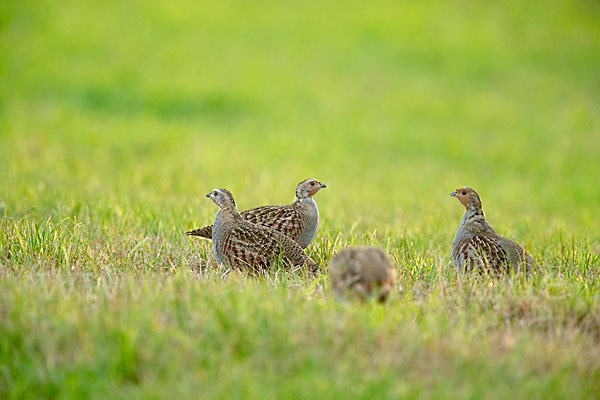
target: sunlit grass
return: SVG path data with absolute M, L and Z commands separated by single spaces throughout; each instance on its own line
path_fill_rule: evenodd
M 0 398 L 402 398 L 595 398 L 600 391 L 600 235 L 600 82 L 599 5 L 586 1 L 472 3 L 326 2 L 63 2 L 37 1 L 0 4 L 0 277 Z M 319 231 L 307 251 L 322 267 L 344 246 L 369 244 L 385 248 L 396 264 L 399 285 L 389 304 L 338 304 L 331 295 L 326 273 L 313 279 L 281 270 L 255 279 L 216 267 L 209 242 L 186 237 L 182 232 L 212 222 L 217 208 L 202 195 L 217 186 L 231 189 L 240 208 L 291 202 L 297 182 L 313 176 L 329 185 L 315 197 L 321 213 Z M 529 278 L 510 276 L 495 280 L 457 274 L 450 261 L 450 245 L 463 209 L 448 193 L 463 184 L 479 190 L 488 220 L 497 231 L 523 244 L 543 267 Z

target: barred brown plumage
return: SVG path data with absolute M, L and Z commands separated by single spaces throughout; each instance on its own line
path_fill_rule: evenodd
M 524 269 L 527 274 L 537 265 L 531 255 L 515 242 L 496 233 L 488 223 L 483 212 L 479 195 L 474 189 L 467 187 L 462 187 L 449 194 L 457 198 L 465 208 L 465 212 L 456 233 L 452 247 L 452 257 L 455 267 L 460 271 L 466 271 L 477 270 L 495 274 L 508 271 L 512 268 L 516 270 Z
M 207 194 L 219 207 L 212 229 L 213 239 L 212 247 L 216 258 L 219 263 L 230 267 L 258 271 L 268 269 L 274 261 L 280 260 L 288 265 L 298 267 L 306 266 L 312 272 L 316 272 L 318 266 L 295 241 L 283 234 L 271 228 L 251 223 L 243 219 L 237 210 L 233 197 L 227 189 L 215 189 Z
M 506 270 L 508 266 L 505 252 L 498 244 L 489 238 L 484 236 L 475 236 L 468 240 L 462 241 L 453 246 L 453 260 L 458 260 L 458 264 L 463 265 L 466 270 L 478 269 L 493 271 Z
M 264 226 L 269 227 L 288 236 L 298 243 L 302 248 L 306 248 L 313 238 L 317 228 L 319 218 L 318 209 L 313 197 L 319 190 L 328 186 L 315 179 L 305 179 L 297 185 L 295 199 L 291 204 L 285 205 L 269 205 L 257 207 L 243 211 L 241 217 L 249 222 Z M 186 232 L 187 235 L 198 236 L 212 240 L 213 230 L 212 224 L 201 228 L 196 229 Z

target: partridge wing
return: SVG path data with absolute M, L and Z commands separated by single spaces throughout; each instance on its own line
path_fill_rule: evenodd
M 223 249 L 223 253 L 231 266 L 235 266 L 256 269 L 261 269 L 268 268 L 271 264 L 276 256 L 279 245 L 276 236 L 271 232 L 263 228 L 249 224 L 242 224 L 231 231 L 225 238 L 222 245 Z
M 500 237 L 498 242 L 502 248 L 503 248 L 512 267 L 518 270 L 524 266 L 526 273 L 531 272 L 532 268 L 537 265 L 534 260 L 532 256 L 522 247 L 517 243 L 509 239 L 504 237 Z
M 315 261 L 310 258 L 305 252 L 303 248 L 296 242 L 285 235 L 279 233 L 279 244 L 280 244 L 282 253 L 281 254 L 284 259 L 292 266 L 302 266 L 306 264 L 311 272 L 316 272 L 318 266 Z
M 299 211 L 288 206 L 263 206 L 247 210 L 241 213 L 242 217 L 249 222 L 268 227 L 280 232 L 293 239 L 295 239 L 301 232 L 303 228 L 302 219 Z

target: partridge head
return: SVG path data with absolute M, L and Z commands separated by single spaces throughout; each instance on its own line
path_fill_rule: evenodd
M 465 208 L 466 210 L 473 209 L 481 208 L 482 204 L 479 196 L 477 192 L 473 189 L 469 187 L 465 186 L 457 189 L 450 193 L 451 196 L 456 197 L 459 201 Z
M 303 199 L 312 198 L 319 190 L 327 187 L 328 186 L 321 182 L 316 179 L 305 179 L 298 184 L 296 188 L 296 199 Z
M 236 209 L 236 204 L 232 194 L 229 190 L 220 188 L 222 189 L 214 189 L 210 192 L 205 195 L 209 198 L 220 208 L 230 210 Z

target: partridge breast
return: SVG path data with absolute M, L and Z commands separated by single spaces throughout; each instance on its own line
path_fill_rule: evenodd
M 503 271 L 507 269 L 507 258 L 506 253 L 497 241 L 487 236 L 473 236 L 457 240 L 453 245 L 452 252 L 453 261 L 456 267 L 460 270 L 471 271 L 476 269 L 480 269 L 486 271 Z

